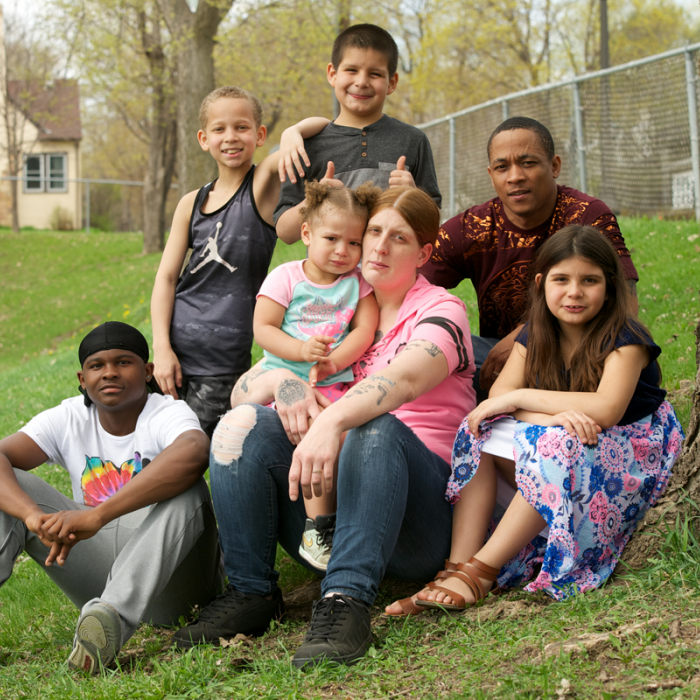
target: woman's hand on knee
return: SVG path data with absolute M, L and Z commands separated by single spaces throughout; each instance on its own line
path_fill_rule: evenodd
M 289 493 L 291 501 L 296 501 L 300 490 L 305 498 L 309 499 L 313 495 L 320 496 L 324 491 L 329 492 L 333 486 L 334 468 L 341 448 L 341 435 L 340 431 L 315 423 L 295 450 L 289 473 Z
M 551 423 L 552 426 L 561 426 L 572 436 L 576 435 L 583 444 L 594 445 L 598 444 L 598 433 L 602 432 L 602 429 L 594 420 L 584 413 L 576 410 L 569 410 L 552 416 Z

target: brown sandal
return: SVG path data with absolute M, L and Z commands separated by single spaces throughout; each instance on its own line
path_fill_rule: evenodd
M 404 617 L 417 615 L 425 612 L 426 607 L 418 607 L 410 597 L 396 601 L 400 606 L 403 612 L 401 614 L 384 612 L 380 617 L 389 618 Z M 445 560 L 445 569 L 439 572 L 435 577 L 435 581 L 443 580 L 453 575 L 457 572 L 457 568 L 459 564 Z
M 451 604 L 445 604 L 437 602 L 418 599 L 415 603 L 417 607 L 427 609 L 462 610 L 482 600 L 489 594 L 497 595 L 501 592 L 498 584 L 488 591 L 484 591 L 480 578 L 496 582 L 500 570 L 486 565 L 474 556 L 465 564 L 459 562 L 456 566 L 457 571 L 441 571 L 433 582 L 428 584 L 427 588 L 445 593 L 455 602 Z M 462 595 L 436 584 L 437 581 L 443 580 L 449 577 L 456 577 L 465 583 L 472 593 L 475 599 L 474 603 L 467 603 Z M 476 575 L 470 569 L 478 571 Z M 442 576 L 448 572 L 450 576 Z

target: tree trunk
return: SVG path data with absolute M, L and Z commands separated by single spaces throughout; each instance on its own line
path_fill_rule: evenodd
M 650 509 L 623 552 L 621 563 L 633 569 L 640 568 L 646 565 L 649 558 L 658 549 L 661 537 L 675 528 L 678 518 L 682 524 L 686 517 L 698 516 L 697 509 L 693 504 L 700 504 L 700 322 L 695 329 L 696 343 L 696 378 L 692 396 L 692 409 L 689 427 L 681 454 L 676 462 L 666 491 L 654 508 Z
M 215 88 L 213 58 L 214 40 L 219 24 L 232 5 L 234 0 L 199 0 L 196 11 L 192 12 L 185 0 L 160 0 L 177 46 L 177 76 L 176 87 L 177 109 L 177 170 L 181 196 L 213 179 L 217 172 L 215 163 L 210 156 L 201 150 L 196 137 L 199 126 L 198 117 L 200 104 L 204 97 Z
M 143 190 L 144 214 L 144 224 L 143 250 L 144 254 L 162 251 L 164 247 L 164 235 L 167 224 L 165 217 L 165 208 L 174 172 L 177 132 L 175 115 L 166 114 L 152 123 L 149 147 L 149 162 Z
M 168 85 L 169 78 L 168 61 L 162 46 L 160 28 L 161 17 L 159 12 L 152 17 L 152 29 L 148 33 L 145 11 L 138 14 L 144 52 L 149 62 L 153 85 L 151 100 L 151 110 L 148 169 L 145 178 L 143 192 L 143 209 L 144 213 L 143 230 L 143 253 L 161 252 L 164 247 L 164 235 L 166 226 L 165 213 L 167 198 L 173 176 L 176 155 L 177 127 L 175 112 L 172 108 Z
M 19 182 L 16 180 L 10 180 L 11 204 L 11 212 L 12 218 L 11 225 L 13 233 L 18 233 L 20 229 L 19 222 L 19 215 L 18 194 Z M 11 174 L 16 176 L 16 173 L 11 172 Z

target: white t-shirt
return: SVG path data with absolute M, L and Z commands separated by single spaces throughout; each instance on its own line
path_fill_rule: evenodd
M 197 417 L 185 402 L 157 394 L 150 394 L 137 422 L 134 433 L 123 436 L 116 436 L 109 433 L 101 426 L 95 405 L 86 407 L 82 396 L 66 399 L 58 406 L 40 413 L 20 429 L 35 442 L 47 456 L 47 462 L 58 464 L 67 470 L 71 479 L 74 501 L 90 506 L 95 506 L 109 498 L 144 468 L 179 436 L 189 430 L 201 430 Z

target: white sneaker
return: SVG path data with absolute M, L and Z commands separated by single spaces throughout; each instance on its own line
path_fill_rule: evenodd
M 84 609 L 79 619 L 72 652 L 68 660 L 69 668 L 86 672 L 91 675 L 99 675 L 102 669 L 110 665 L 114 660 L 121 646 L 122 630 L 120 616 L 116 609 L 105 603 L 97 602 Z
M 299 550 L 299 554 L 316 569 L 326 571 L 331 556 L 333 535 L 335 528 L 335 514 L 327 516 L 319 516 L 314 520 L 307 517 L 305 528 Z

